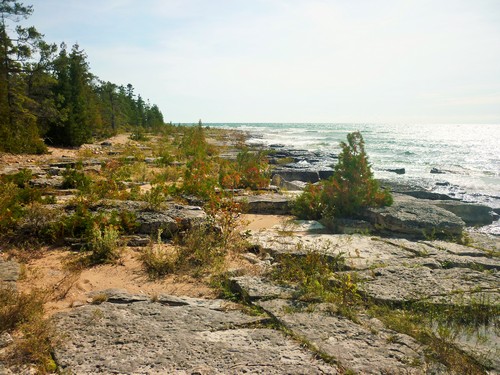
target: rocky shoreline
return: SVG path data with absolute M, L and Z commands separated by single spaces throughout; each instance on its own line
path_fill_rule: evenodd
M 499 314 L 500 310 L 500 242 L 497 237 L 474 231 L 469 228 L 489 224 L 498 219 L 488 206 L 466 203 L 412 187 L 389 186 L 395 193 L 394 206 L 368 209 L 355 219 L 330 222 L 289 221 L 291 202 L 304 185 L 328 178 L 333 172 L 320 155 L 273 146 L 270 156 L 272 187 L 257 194 L 244 191 L 239 198 L 253 215 L 282 215 L 284 221 L 257 231 L 241 230 L 248 245 L 238 256 L 241 262 L 224 272 L 226 299 L 205 299 L 159 293 L 154 295 L 115 289 L 93 290 L 67 310 L 53 316 L 55 327 L 66 336 L 61 345 L 54 350 L 54 359 L 60 372 L 78 374 L 336 374 L 437 374 L 457 373 L 454 356 L 467 359 L 463 373 L 492 374 L 500 372 Z M 124 238 L 127 247 L 135 251 L 147 246 L 160 229 L 165 242 L 177 233 L 207 222 L 207 213 L 199 207 L 165 201 L 160 209 L 150 210 L 146 201 L 101 200 L 88 208 L 93 215 L 102 212 L 133 212 L 137 222 L 134 234 Z M 288 261 L 301 266 L 311 255 L 338 268 L 321 284 L 327 297 L 333 292 L 336 298 L 354 298 L 347 312 L 337 300 L 307 296 L 301 286 L 304 280 L 284 281 L 275 277 L 276 270 Z M 32 168 L 34 186 L 47 186 L 57 191 L 58 203 L 48 207 L 70 216 L 74 207 L 60 199 L 72 191 L 61 190 L 61 173 L 74 159 L 61 159 L 48 165 L 21 166 Z M 0 256 L 0 281 L 14 285 L 20 276 L 20 264 Z M 397 324 L 405 315 L 426 316 L 431 313 L 429 325 L 418 334 Z M 100 161 L 88 158 L 82 167 L 90 173 L 99 173 Z M 122 152 L 112 144 L 92 146 L 97 152 Z M 77 239 L 66 238 L 66 246 L 76 251 L 82 246 Z M 452 237 L 459 241 L 464 231 L 469 235 L 468 243 L 449 242 Z M 0 373 L 12 374 L 17 372 L 0 364 Z M 335 162 L 335 155 L 330 155 L 327 162 Z M 155 166 L 153 158 L 144 164 Z

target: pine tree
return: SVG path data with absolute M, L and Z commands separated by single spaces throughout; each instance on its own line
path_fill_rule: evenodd
M 30 110 L 34 103 L 26 94 L 26 77 L 29 72 L 29 66 L 27 62 L 31 57 L 33 53 L 42 42 L 42 35 L 33 27 L 24 28 L 19 26 L 15 28 L 15 37 L 10 36 L 10 23 L 17 23 L 22 19 L 28 18 L 32 13 L 32 8 L 14 0 L 0 0 L 0 150 L 16 153 L 22 152 L 33 153 L 45 152 L 45 147 L 39 136 L 36 117 Z

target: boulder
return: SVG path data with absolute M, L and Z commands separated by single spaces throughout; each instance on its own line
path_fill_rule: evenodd
M 389 266 L 370 271 L 365 271 L 357 274 L 365 280 L 361 284 L 361 290 L 367 295 L 378 302 L 399 306 L 409 302 L 422 302 L 443 305 L 466 305 L 470 303 L 498 306 L 500 302 L 500 292 L 497 287 L 500 283 L 500 275 L 487 273 L 464 268 L 442 269 L 431 269 L 427 267 L 417 267 Z
M 459 199 L 455 198 L 453 198 L 445 194 L 438 193 L 432 192 L 425 190 L 409 190 L 411 191 L 406 191 L 402 193 L 404 194 L 418 199 L 435 200 L 450 200 L 459 201 Z
M 291 213 L 291 204 L 292 199 L 284 195 L 274 194 L 264 194 L 261 195 L 238 197 L 237 200 L 246 203 L 247 213 L 258 214 L 266 214 L 283 215 Z
M 447 201 L 437 201 L 432 203 L 436 206 L 451 212 L 462 219 L 468 226 L 480 226 L 492 224 L 493 220 L 492 210 L 490 207 L 480 204 L 466 203 L 458 201 Z
M 259 299 L 265 299 L 263 300 L 279 298 L 286 299 L 291 299 L 296 291 L 293 288 L 277 285 L 270 281 L 264 278 L 253 276 L 241 276 L 239 277 L 234 277 L 230 279 L 231 284 L 230 286 L 232 291 L 243 298 L 246 301 L 251 301 Z
M 465 226 L 464 221 L 451 212 L 421 200 L 406 198 L 400 195 L 395 195 L 393 205 L 387 207 L 367 208 L 361 215 L 364 219 L 370 222 L 380 230 L 405 235 L 410 235 L 419 237 L 432 236 L 460 236 Z
M 403 174 L 405 174 L 405 168 L 393 168 L 389 169 L 385 169 L 385 171 L 386 171 L 402 175 Z
M 301 191 L 305 189 L 306 183 L 302 181 L 292 181 L 290 182 L 286 180 L 281 176 L 278 174 L 274 174 L 271 181 L 272 185 L 274 185 L 282 189 L 288 190 L 291 191 Z
M 57 176 L 47 177 L 40 177 L 30 180 L 30 185 L 37 188 L 46 188 L 61 189 L 63 185 L 63 176 L 59 176 L 55 175 Z
M 430 172 L 432 174 L 445 174 L 445 172 L 441 170 L 440 170 L 437 168 L 433 167 Z
M 318 170 L 312 169 L 303 169 L 281 168 L 273 171 L 273 175 L 278 174 L 282 178 L 287 181 L 301 181 L 305 182 L 314 183 L 319 182 L 320 178 Z

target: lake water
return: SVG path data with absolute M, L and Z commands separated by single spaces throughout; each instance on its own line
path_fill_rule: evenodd
M 215 123 L 208 126 L 238 129 L 250 133 L 250 143 L 271 144 L 281 144 L 289 148 L 336 153 L 340 152 L 339 141 L 345 141 L 348 133 L 360 130 L 365 141 L 365 147 L 376 178 L 380 178 L 423 186 L 432 191 L 442 193 L 471 202 L 478 202 L 494 208 L 500 208 L 500 124 L 422 124 L 418 125 L 390 124 L 355 124 L 277 123 Z M 385 170 L 395 168 L 405 168 L 405 175 L 400 175 Z M 500 226 L 497 222 L 489 232 L 500 234 Z M 436 168 L 444 172 L 443 174 L 430 174 L 431 168 Z

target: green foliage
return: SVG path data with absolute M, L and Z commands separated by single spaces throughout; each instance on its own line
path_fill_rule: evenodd
M 203 225 L 192 228 L 182 235 L 176 238 L 176 243 L 179 247 L 177 256 L 176 267 L 180 270 L 189 270 L 195 276 L 202 275 L 204 271 L 213 271 L 219 269 L 224 264 L 224 260 L 228 250 L 223 245 L 222 237 L 213 227 Z
M 436 318 L 435 314 L 430 314 L 426 311 L 420 311 L 412 309 L 392 309 L 386 306 L 372 306 L 369 313 L 383 322 L 386 327 L 400 333 L 407 334 L 426 346 L 426 354 L 427 360 L 443 364 L 446 366 L 449 373 L 456 374 L 486 374 L 484 367 L 455 346 L 449 332 L 442 325 L 437 324 L 437 333 L 432 330 L 436 326 L 429 317 L 432 315 Z
M 10 332 L 16 328 L 21 324 L 37 319 L 41 318 L 43 314 L 43 305 L 46 297 L 40 292 L 33 292 L 29 294 L 21 293 L 10 287 L 0 284 L 0 333 L 6 331 Z
M 112 263 L 119 259 L 120 256 L 118 243 L 119 233 L 117 229 L 112 225 L 108 225 L 101 229 L 98 224 L 94 224 L 89 236 L 87 246 L 87 250 L 91 250 L 91 254 L 89 257 L 91 264 L 95 264 Z
M 32 110 L 34 103 L 28 94 L 26 77 L 31 75 L 32 67 L 26 64 L 26 60 L 30 59 L 41 43 L 41 34 L 33 27 L 23 27 L 19 25 L 9 25 L 9 22 L 17 23 L 22 19 L 28 18 L 32 12 L 32 6 L 24 6 L 21 2 L 10 0 L 0 2 L 0 131 L 0 151 L 15 153 L 46 153 L 46 148 L 40 138 L 39 130 L 37 126 L 37 119 Z M 9 30 L 15 30 L 16 36 L 9 35 Z
M 132 134 L 131 133 L 130 139 L 136 141 L 146 141 L 149 139 L 146 134 L 145 131 L 145 129 L 141 126 L 137 126 L 139 127 L 136 127 Z
M 83 170 L 78 169 L 68 168 L 62 173 L 63 177 L 63 183 L 62 185 L 63 189 L 77 189 L 83 192 L 88 192 L 90 188 L 92 180 L 87 176 L 85 174 Z
M 304 219 L 311 220 L 318 220 L 322 218 L 323 213 L 324 209 L 324 205 L 322 199 L 322 193 L 323 189 L 322 186 L 318 185 L 307 184 L 302 194 L 297 197 L 293 204 L 292 213 L 297 216 Z
M 19 365 L 30 363 L 35 364 L 39 373 L 53 372 L 57 368 L 53 360 L 51 354 L 57 342 L 55 331 L 49 320 L 44 318 L 44 305 L 47 295 L 44 291 L 36 290 L 29 293 L 21 293 L 12 288 L 0 284 L 0 333 L 17 331 L 17 333 L 11 357 L 12 364 Z
M 255 190 L 269 186 L 268 163 L 266 155 L 262 151 L 252 152 L 246 148 L 238 153 L 236 162 L 226 161 L 220 161 L 220 165 L 219 180 L 221 187 L 230 189 L 243 188 L 249 188 Z
M 143 199 L 147 204 L 147 210 L 154 211 L 161 210 L 162 206 L 166 199 L 165 190 L 162 185 L 156 185 L 151 187 L 151 190 L 147 192 L 143 195 Z
M 294 285 L 298 288 L 298 298 L 308 301 L 327 302 L 335 304 L 338 311 L 347 315 L 351 316 L 350 308 L 354 307 L 361 302 L 361 297 L 358 291 L 357 279 L 355 274 L 345 273 L 339 273 L 344 267 L 345 262 L 342 252 L 335 257 L 326 256 L 322 250 L 310 249 L 303 249 L 304 255 L 300 256 L 289 254 L 284 254 L 280 256 L 278 266 L 272 271 L 272 278 L 282 283 Z
M 359 131 L 347 135 L 347 143 L 341 142 L 342 151 L 339 156 L 339 160 L 335 168 L 334 175 L 328 180 L 323 182 L 318 188 L 308 187 L 297 201 L 295 208 L 295 214 L 302 218 L 337 217 L 353 217 L 365 207 L 376 206 L 383 206 L 392 204 L 392 196 L 388 191 L 380 189 L 378 183 L 373 176 L 364 147 L 364 141 Z
M 151 243 L 150 247 L 146 247 L 140 256 L 143 266 L 150 277 L 150 278 L 155 279 L 163 277 L 174 272 L 176 268 L 177 256 L 177 252 L 170 248 L 168 248 L 162 244 L 161 235 L 163 230 L 158 230 L 157 244 Z
M 14 175 L 2 176 L 0 179 L 0 238 L 9 234 L 23 217 L 27 206 L 37 202 L 43 203 L 42 190 L 33 188 L 28 184 L 31 177 L 31 171 L 27 170 L 23 170 Z
M 194 195 L 205 200 L 207 200 L 215 194 L 216 189 L 219 185 L 217 170 L 217 165 L 210 160 L 205 158 L 195 158 L 187 163 L 184 175 L 182 188 L 180 189 L 185 193 Z
M 161 129 L 164 124 L 163 116 L 157 105 L 145 101 L 139 94 L 136 98 L 132 85 L 118 86 L 110 82 L 99 81 L 90 71 L 85 52 L 76 44 L 68 52 L 66 44 L 62 43 L 59 50 L 55 44 L 48 44 L 34 27 L 22 27 L 18 22 L 29 17 L 33 11 L 33 6 L 24 6 L 21 2 L 13 0 L 3 0 L 0 5 L 0 152 L 23 153 L 45 153 L 47 149 L 41 137 L 51 144 L 69 146 L 78 146 L 89 141 L 95 136 L 108 136 L 116 133 L 119 128 L 136 127 L 157 131 Z

